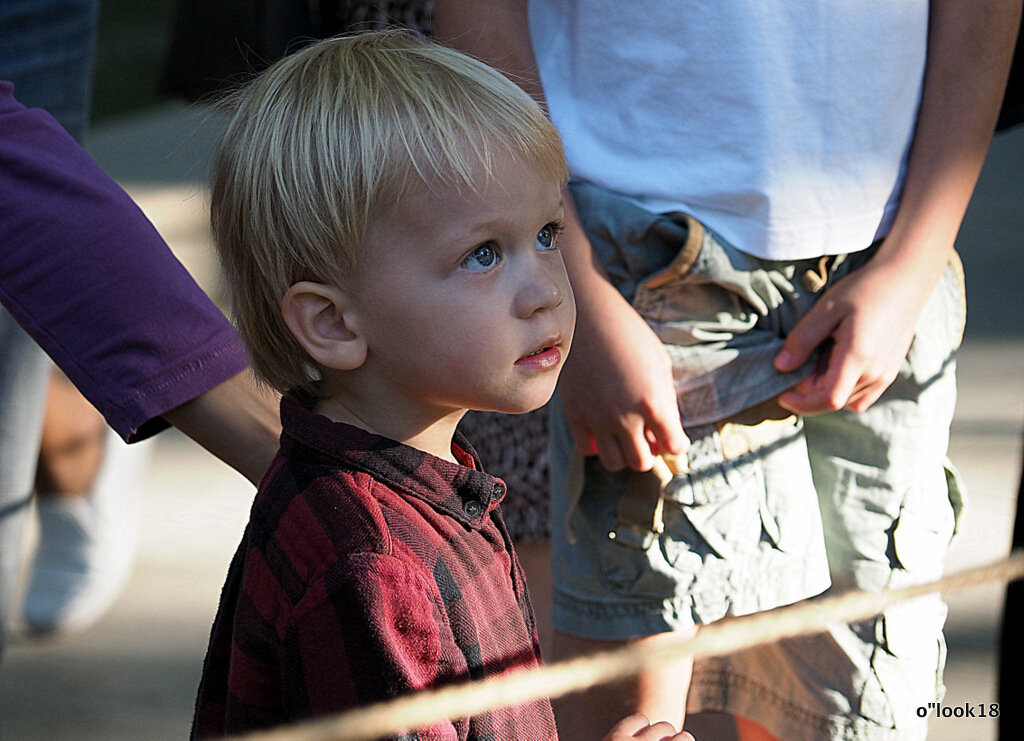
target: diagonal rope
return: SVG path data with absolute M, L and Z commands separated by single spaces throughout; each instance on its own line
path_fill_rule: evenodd
M 700 657 L 724 654 L 782 638 L 825 631 L 832 624 L 853 622 L 875 616 L 894 604 L 935 592 L 954 593 L 987 583 L 1008 582 L 1024 578 L 1024 551 L 1016 551 L 1005 559 L 960 571 L 932 582 L 874 592 L 856 591 L 797 603 L 761 613 L 727 619 L 701 627 L 694 637 L 652 647 L 638 644 L 485 680 L 470 682 L 433 691 L 425 691 L 302 724 L 260 732 L 244 737 L 250 741 L 369 741 L 385 736 L 400 735 L 405 729 L 426 726 L 448 718 L 477 715 L 491 709 L 518 704 L 542 697 L 557 697 L 623 677 L 634 675 L 655 666 L 687 656 Z

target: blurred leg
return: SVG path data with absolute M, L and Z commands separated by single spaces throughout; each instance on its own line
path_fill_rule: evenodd
M 137 540 L 137 502 L 142 471 L 148 448 L 143 444 L 129 447 L 108 429 L 102 417 L 61 374 L 55 372 L 49 386 L 37 476 L 37 508 L 41 535 L 24 604 L 24 620 L 34 632 L 84 629 L 100 618 L 119 595 L 131 571 Z
M 105 446 L 106 424 L 102 416 L 63 375 L 56 371 L 50 374 L 36 476 L 36 491 L 41 496 L 85 496 L 97 475 L 103 456 Z
M 0 6 L 0 78 L 14 82 L 17 99 L 26 106 L 45 108 L 75 138 L 81 140 L 87 127 L 91 95 L 91 86 L 99 7 L 99 0 L 5 0 Z
M 26 604 L 29 619 L 45 629 L 54 624 L 54 609 L 67 601 L 69 592 L 80 592 L 82 575 L 95 571 L 96 541 L 125 538 L 104 532 L 105 523 L 113 522 L 120 533 L 120 521 L 101 517 L 92 511 L 103 458 L 105 432 L 102 419 L 70 386 L 59 388 L 48 420 L 46 448 L 42 452 L 39 482 L 44 495 L 77 495 L 72 498 L 45 496 L 40 503 L 40 547 Z M 0 77 L 14 82 L 19 100 L 28 107 L 41 107 L 51 113 L 72 136 L 81 141 L 88 123 L 94 55 L 98 26 L 99 0 L 8 0 L 0 5 Z M 49 375 L 48 366 L 41 366 L 37 373 L 40 400 Z M 37 450 L 21 455 L 22 463 L 34 467 Z M 9 393 L 19 396 L 27 394 L 29 389 L 17 388 Z M 18 541 L 14 536 L 4 538 L 4 548 Z M 63 575 L 58 579 L 41 577 L 46 573 Z M 39 415 L 41 402 L 36 402 L 35 413 Z M 9 600 L 4 600 L 4 610 L 9 610 Z

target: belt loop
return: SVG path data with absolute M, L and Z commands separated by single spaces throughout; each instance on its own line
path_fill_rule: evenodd
M 818 262 L 816 269 L 808 269 L 803 276 L 803 283 L 806 289 L 814 293 L 819 293 L 824 289 L 828 281 L 828 269 L 831 256 L 827 255 L 821 257 Z
M 684 244 L 669 265 L 643 280 L 642 285 L 647 289 L 654 289 L 685 276 L 693 266 L 699 255 L 704 241 L 705 231 L 703 225 L 693 217 L 683 213 L 674 212 L 666 215 L 678 222 L 685 223 L 687 230 L 687 234 Z

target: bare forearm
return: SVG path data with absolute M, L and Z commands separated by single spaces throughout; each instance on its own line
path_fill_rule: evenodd
M 888 237 L 879 254 L 880 260 L 892 260 L 906 266 L 927 265 L 928 279 L 935 282 L 944 267 L 977 180 L 993 131 L 1005 87 L 1021 11 L 1020 0 L 981 0 L 972 3 L 961 0 L 934 0 L 931 4 L 928 58 L 919 116 L 909 160 L 907 175 L 899 212 Z
M 276 452 L 281 429 L 278 409 L 279 395 L 257 386 L 249 371 L 243 371 L 192 400 L 164 414 L 164 418 L 214 455 L 241 473 L 254 484 L 258 484 Z

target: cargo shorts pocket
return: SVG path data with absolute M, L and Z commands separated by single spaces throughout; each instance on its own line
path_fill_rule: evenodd
M 918 726 L 920 721 L 910 711 L 942 698 L 945 690 L 942 677 L 946 656 L 946 643 L 942 632 L 947 610 L 939 594 L 932 594 L 894 605 L 873 621 L 875 650 L 871 659 L 874 681 L 863 699 L 866 714 L 894 724 L 897 729 Z M 892 550 L 893 566 L 889 586 L 896 588 L 940 578 L 943 559 L 964 507 L 964 495 L 959 475 L 948 460 L 940 474 L 912 487 L 907 493 L 892 531 Z
M 941 475 L 912 488 L 902 505 L 892 536 L 894 553 L 898 567 L 907 574 L 908 583 L 938 578 L 941 574 L 941 566 L 950 542 L 956 531 L 965 503 L 964 491 L 959 473 L 947 458 L 942 468 Z
M 782 551 L 805 553 L 808 542 L 820 543 L 823 538 L 801 419 L 793 415 L 780 419 L 767 419 L 755 424 L 726 421 L 706 426 L 704 435 L 697 437 L 692 429 L 691 457 L 695 471 L 675 477 L 666 488 L 666 498 L 684 511 L 716 553 L 723 557 L 736 550 L 727 543 L 736 536 L 751 549 L 768 545 Z M 759 522 L 761 532 L 756 536 L 734 527 L 733 519 Z M 747 504 L 738 506 L 744 514 L 738 515 L 728 510 L 741 500 Z
M 769 440 L 763 431 L 749 436 L 761 445 L 740 450 L 728 425 L 711 425 L 691 442 L 691 458 L 696 464 L 690 472 L 678 474 L 662 490 L 654 474 L 619 474 L 622 485 L 617 496 L 605 500 L 583 501 L 590 530 L 602 543 L 596 554 L 604 581 L 620 592 L 644 600 L 679 599 L 692 605 L 696 619 L 706 622 L 772 598 L 773 584 L 790 579 L 804 583 L 803 572 L 815 562 L 828 583 L 820 521 L 800 423 L 794 418 L 773 423 Z M 778 590 L 778 604 L 791 589 L 784 586 Z
M 605 471 L 595 459 L 585 462 L 588 487 L 581 497 L 571 520 L 578 540 L 592 544 L 595 572 L 603 587 L 622 599 L 653 604 L 673 600 L 687 601 L 695 580 L 722 573 L 720 593 L 728 582 L 728 560 L 761 537 L 762 477 L 758 466 L 728 464 L 696 477 L 702 504 L 685 506 L 661 495 L 660 482 L 653 473 L 614 473 Z M 678 476 L 677 481 L 694 481 L 694 474 Z
M 947 460 L 939 474 L 911 487 L 902 504 L 892 534 L 893 567 L 889 587 L 901 587 L 937 579 L 942 576 L 942 564 L 964 507 L 964 495 L 958 472 Z M 935 607 L 942 602 L 937 594 L 896 605 L 883 614 L 884 633 L 880 638 L 887 652 L 897 657 L 912 658 L 916 652 L 931 653 L 934 640 L 940 640 L 945 611 Z

